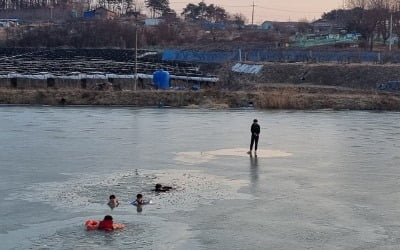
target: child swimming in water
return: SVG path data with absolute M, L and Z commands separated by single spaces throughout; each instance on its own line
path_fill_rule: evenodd
M 150 200 L 145 200 L 143 199 L 143 195 L 141 194 L 137 194 L 136 199 L 137 200 L 132 201 L 131 204 L 136 206 L 140 206 L 143 205 L 152 204 L 152 201 Z
M 136 198 L 137 199 L 133 201 L 132 204 L 135 205 L 142 205 L 144 204 L 143 195 L 141 194 L 137 194 Z
M 103 220 L 104 221 L 100 221 L 98 228 L 100 230 L 110 231 L 114 230 L 113 223 L 113 217 L 110 215 L 106 215 Z
M 110 195 L 109 197 L 109 201 L 108 203 L 109 207 L 113 209 L 114 208 L 119 206 L 119 202 L 115 195 Z

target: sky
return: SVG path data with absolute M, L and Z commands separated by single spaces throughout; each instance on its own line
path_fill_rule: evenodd
M 305 18 L 309 21 L 320 18 L 323 13 L 335 9 L 343 7 L 343 0 L 254 0 L 255 7 L 254 8 L 254 23 L 260 24 L 265 21 L 297 21 Z M 212 4 L 222 7 L 230 13 L 230 14 L 241 13 L 247 17 L 249 23 L 251 23 L 252 9 L 253 0 L 204 0 L 207 5 Z M 189 3 L 193 3 L 197 4 L 202 0 L 192 1 L 170 0 L 170 7 L 180 14 L 185 6 Z

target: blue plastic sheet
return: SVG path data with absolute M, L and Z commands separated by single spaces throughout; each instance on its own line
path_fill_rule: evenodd
M 257 62 L 346 62 L 350 63 L 365 62 L 385 62 L 400 63 L 400 53 L 386 53 L 362 51 L 340 51 L 318 50 L 253 50 L 251 51 L 241 51 L 241 56 L 243 60 Z M 206 63 L 220 63 L 232 61 L 239 61 L 239 50 L 233 51 L 205 51 L 183 50 L 164 50 L 162 60 L 171 61 Z
M 185 62 L 193 62 L 216 63 L 220 63 L 228 61 L 236 60 L 239 58 L 235 52 L 215 51 L 206 51 L 208 52 L 201 51 L 181 50 L 183 51 L 177 50 L 165 50 L 163 54 L 162 60 L 180 61 Z

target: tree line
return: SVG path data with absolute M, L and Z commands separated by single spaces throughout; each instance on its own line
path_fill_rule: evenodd
M 76 8 L 82 9 L 86 9 L 98 7 L 103 7 L 112 11 L 119 13 L 135 12 L 138 13 L 142 12 L 144 7 L 147 7 L 150 11 L 152 17 L 158 17 L 160 16 L 173 18 L 177 18 L 178 14 L 174 10 L 170 8 L 170 4 L 169 0 L 146 0 L 142 1 L 134 0 L 79 0 L 9 0 L 0 0 L 0 11 L 15 10 L 24 10 L 46 8 L 62 8 L 65 10 Z M 230 15 L 224 8 L 211 4 L 208 5 L 202 1 L 197 4 L 189 3 L 180 14 L 185 20 L 193 22 L 201 21 L 220 22 L 227 21 L 231 21 L 241 25 L 245 24 L 246 18 L 241 14 Z
M 39 8 L 48 7 L 53 6 L 51 7 L 57 6 L 61 6 L 65 7 L 72 4 L 72 0 L 0 0 L 0 10 L 17 10 L 24 9 Z
M 137 8 L 137 1 L 133 0 L 99 0 L 95 1 L 91 0 L 82 0 L 78 1 L 74 0 L 0 0 L 0 10 L 18 10 L 40 8 L 51 8 L 49 7 L 55 8 L 59 7 L 68 8 L 72 8 L 75 6 L 85 6 L 88 8 L 91 6 L 97 6 L 106 8 L 112 10 L 125 10 L 132 9 L 132 10 Z

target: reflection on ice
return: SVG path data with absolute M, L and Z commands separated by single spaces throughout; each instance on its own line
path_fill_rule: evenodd
M 251 182 L 252 184 L 256 184 L 258 180 L 259 176 L 258 171 L 258 156 L 252 156 L 251 154 L 250 159 L 250 170 Z

